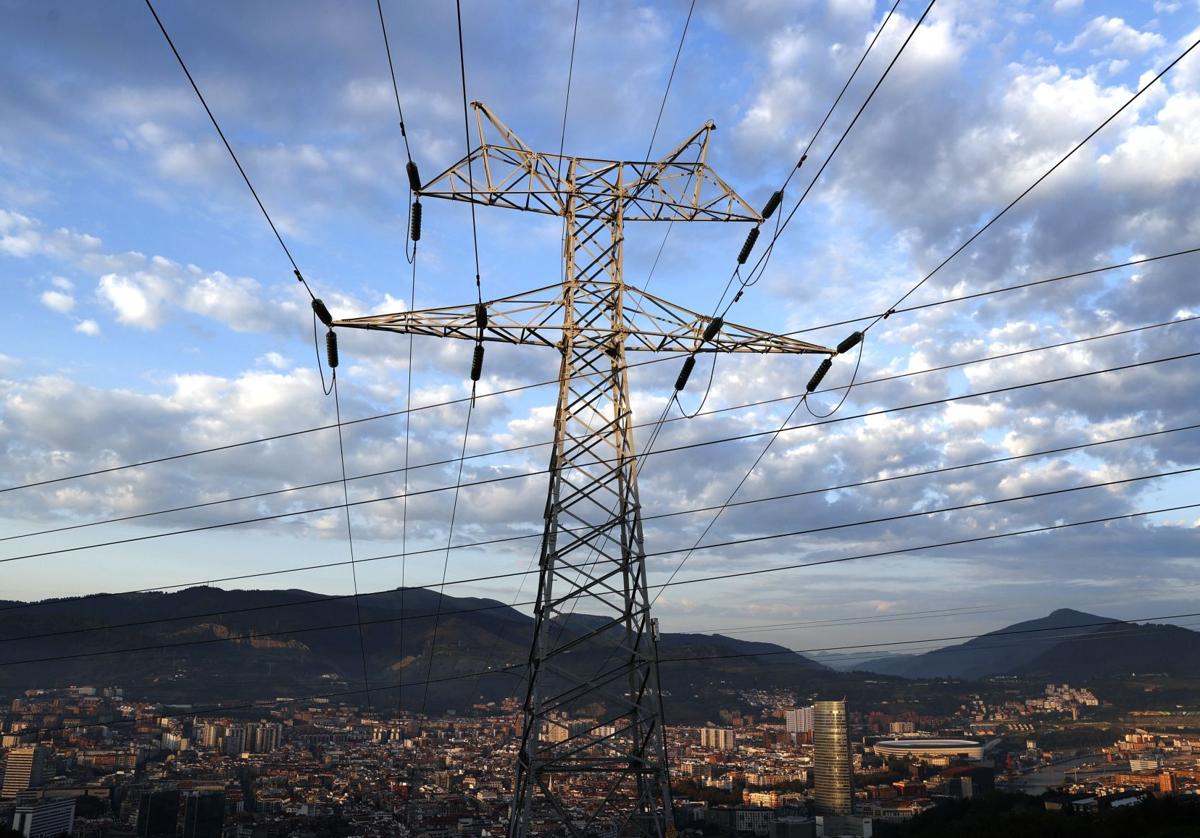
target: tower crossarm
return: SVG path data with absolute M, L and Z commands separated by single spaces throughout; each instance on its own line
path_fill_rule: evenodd
M 614 196 L 622 201 L 624 221 L 760 221 L 762 217 L 714 172 L 707 162 L 708 138 L 715 126 L 710 121 L 660 160 L 632 162 L 535 152 L 480 102 L 474 103 L 479 144 L 469 154 L 422 186 L 420 195 L 560 216 L 567 213 L 568 198 L 574 197 L 572 212 L 578 219 L 609 214 Z
M 834 354 L 832 350 L 816 344 L 733 323 L 724 323 L 709 341 L 702 338 L 712 319 L 630 286 L 622 286 L 625 297 L 623 327 L 614 328 L 607 319 L 575 324 L 571 327 L 574 345 L 604 347 L 622 340 L 626 351 L 783 354 Z M 468 340 L 520 344 L 559 347 L 563 346 L 563 285 L 554 285 L 482 303 L 484 318 L 475 304 L 359 317 L 336 321 L 335 326 Z M 576 291 L 577 306 L 583 296 L 605 297 L 612 291 L 613 283 L 597 282 Z

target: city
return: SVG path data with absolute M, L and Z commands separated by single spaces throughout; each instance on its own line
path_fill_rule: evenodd
M 28 691 L 5 708 L 2 740 L 6 756 L 0 815 L 24 835 L 155 836 L 412 835 L 478 837 L 503 833 L 512 794 L 511 769 L 521 722 L 515 700 L 438 719 L 383 713 L 328 700 L 267 703 L 229 715 L 194 715 L 186 708 L 127 700 L 117 686 Z M 1190 733 L 1170 733 L 1171 719 L 1121 735 L 1091 720 L 1106 703 L 1087 689 L 1051 683 L 1042 691 L 994 705 L 973 694 L 951 715 L 891 714 L 828 699 L 797 708 L 786 693 L 749 693 L 741 698 L 757 713 L 721 713 L 717 723 L 669 730 L 675 817 L 678 833 L 780 837 L 900 834 L 888 830 L 948 802 L 986 798 L 997 791 L 1024 793 L 1048 811 L 1098 812 L 1148 800 L 1182 798 L 1200 791 L 1200 727 L 1193 719 Z M 563 718 L 545 737 L 566 739 L 569 729 L 595 725 L 595 719 Z M 584 781 L 563 792 L 568 801 L 601 794 L 603 789 Z M 1042 730 L 1047 741 L 1069 742 L 1071 732 L 1094 733 L 1088 744 L 1038 745 Z M 978 733 L 979 739 L 948 738 Z
M 0 838 L 1200 838 L 1200 282 L 1200 0 L 132 0 L 116 3 L 5 0 L 0 31 L 0 277 L 9 311 L 0 352 Z

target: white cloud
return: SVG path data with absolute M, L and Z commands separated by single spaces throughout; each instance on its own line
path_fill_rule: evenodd
M 115 274 L 107 274 L 101 277 L 97 288 L 98 296 L 114 310 L 119 322 L 126 325 L 149 330 L 158 328 L 164 320 L 168 297 L 172 290 L 169 283 L 160 277 L 149 273 L 141 272 L 132 276 L 123 276 Z
M 1068 44 L 1058 44 L 1054 50 L 1059 53 L 1069 53 L 1088 46 L 1095 53 L 1141 53 L 1164 46 L 1167 41 L 1161 34 L 1139 31 L 1128 24 L 1121 18 L 1100 16 L 1091 20 L 1084 29 Z
M 1056 12 L 1064 12 L 1073 11 L 1082 7 L 1085 0 L 1054 0 L 1052 9 Z
M 268 365 L 276 369 L 281 370 L 286 369 L 290 363 L 289 359 L 277 352 L 272 351 L 265 354 L 258 359 L 258 363 Z
M 99 336 L 101 329 L 94 319 L 85 319 L 76 324 L 74 331 L 90 336 Z
M 61 314 L 67 314 L 74 308 L 75 300 L 71 294 L 60 291 L 48 290 L 42 293 L 39 298 L 43 305 L 52 310 Z
M 73 290 L 74 286 L 73 282 L 66 278 L 58 276 L 51 278 L 51 284 L 63 291 L 69 291 Z

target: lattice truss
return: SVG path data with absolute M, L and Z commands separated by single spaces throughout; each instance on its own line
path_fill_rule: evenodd
M 362 317 L 340 321 L 335 325 L 443 337 L 556 347 L 562 355 L 535 620 L 509 831 L 511 838 L 565 831 L 578 838 L 596 834 L 661 836 L 672 817 L 663 726 L 649 608 L 636 457 L 626 364 L 626 351 L 688 352 L 831 353 L 828 348 L 728 323 L 709 342 L 702 339 L 710 318 L 623 284 L 623 224 L 629 220 L 757 221 L 760 217 L 706 166 L 709 123 L 657 163 L 628 163 L 534 153 L 482 105 L 474 103 L 481 146 L 421 189 L 423 195 L 565 216 L 566 221 L 564 282 L 488 302 L 484 329 L 474 305 Z M 694 146 L 698 159 L 685 163 L 680 156 Z M 488 142 L 487 125 L 500 141 Z

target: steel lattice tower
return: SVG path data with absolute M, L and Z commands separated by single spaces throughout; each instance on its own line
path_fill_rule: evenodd
M 564 281 L 529 292 L 472 305 L 346 319 L 334 325 L 470 340 L 548 346 L 560 350 L 561 362 L 532 647 L 508 835 L 517 838 L 557 829 L 579 837 L 596 834 L 658 836 L 673 829 L 665 747 L 649 609 L 635 446 L 626 364 L 626 351 L 675 352 L 832 353 L 824 347 L 725 322 L 705 341 L 711 319 L 626 285 L 622 278 L 625 221 L 761 221 L 761 217 L 706 165 L 711 121 L 657 162 L 626 162 L 534 152 L 481 103 L 472 103 L 480 146 L 421 188 L 420 195 L 564 217 Z M 588 617 L 571 619 L 579 602 L 586 601 Z M 594 719 L 572 722 L 568 714 L 584 710 Z M 533 825 L 542 814 L 549 814 L 546 830 Z M 535 812 L 533 800 L 541 794 L 547 804 Z

